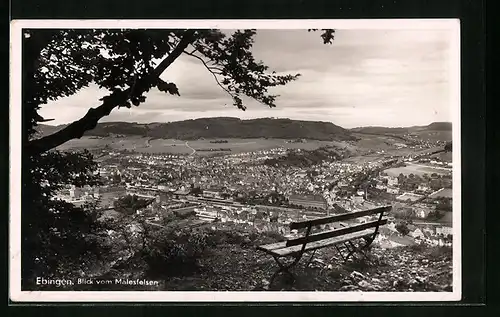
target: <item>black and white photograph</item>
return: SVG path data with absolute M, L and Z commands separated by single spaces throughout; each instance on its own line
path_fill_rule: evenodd
M 460 23 L 456 20 L 357 20 L 77 20 L 15 20 L 11 22 L 10 188 L 10 298 L 19 301 L 375 301 L 458 301 L 461 295 L 460 168 Z

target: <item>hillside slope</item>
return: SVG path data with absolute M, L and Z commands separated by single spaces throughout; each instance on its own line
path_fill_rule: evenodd
M 327 248 L 317 251 L 310 267 L 305 266 L 310 255 L 305 257 L 293 271 L 298 279 L 292 285 L 281 276 L 271 283 L 270 278 L 278 267 L 271 257 L 257 250 L 255 246 L 283 240 L 275 232 L 260 232 L 245 224 L 213 223 L 197 229 L 206 233 L 211 246 L 199 257 L 196 266 L 177 272 L 163 268 L 161 272 L 153 272 L 147 269 L 148 266 L 141 257 L 131 257 L 116 264 L 101 277 L 110 278 L 146 279 L 159 280 L 161 284 L 146 290 L 172 291 L 291 291 L 295 290 L 306 291 L 432 291 L 440 292 L 451 291 L 452 279 L 452 260 L 450 248 L 430 247 L 399 247 L 386 249 L 376 245 L 369 251 L 369 259 L 359 256 L 345 263 L 334 248 Z M 120 286 L 113 285 L 99 290 L 120 290 Z M 145 290 L 143 286 L 134 290 Z

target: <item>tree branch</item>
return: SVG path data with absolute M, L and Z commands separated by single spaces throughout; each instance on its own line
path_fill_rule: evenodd
M 220 83 L 216 75 L 211 69 L 215 67 L 208 66 L 206 62 L 200 57 L 196 55 L 189 52 L 184 51 L 184 53 L 197 59 L 201 61 L 206 69 L 212 74 L 217 84 L 227 93 L 233 98 L 234 96 L 229 90 Z M 215 69 L 217 69 L 216 67 Z
M 30 141 L 23 147 L 27 155 L 33 155 L 40 154 L 56 147 L 72 139 L 83 137 L 84 132 L 95 128 L 98 122 L 101 118 L 110 114 L 113 109 L 127 101 L 133 92 L 129 88 L 123 91 L 115 91 L 109 96 L 103 98 L 103 103 L 96 108 L 91 108 L 84 117 L 72 123 L 63 129 L 55 133 L 48 136 Z M 182 53 L 195 38 L 195 30 L 187 30 L 178 44 L 165 59 L 161 61 L 159 65 L 155 68 L 149 76 L 139 81 L 137 85 L 143 89 L 148 86 L 148 82 L 156 80 Z

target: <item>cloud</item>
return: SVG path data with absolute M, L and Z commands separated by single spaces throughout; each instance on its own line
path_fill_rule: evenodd
M 319 32 L 308 32 L 304 30 L 258 30 L 253 49 L 256 59 L 262 60 L 275 71 L 302 75 L 298 80 L 283 87 L 272 88 L 271 92 L 281 95 L 277 101 L 278 108 L 271 109 L 254 101 L 248 101 L 248 110 L 244 112 L 233 107 L 231 98 L 217 84 L 214 78 L 197 59 L 183 55 L 162 74 L 162 79 L 176 83 L 182 96 L 171 96 L 154 89 L 148 94 L 146 102 L 139 107 L 114 111 L 104 121 L 130 121 L 145 122 L 172 121 L 211 116 L 234 116 L 242 118 L 271 117 L 287 117 L 296 119 L 330 121 L 345 127 L 368 125 L 382 125 L 393 126 L 425 124 L 435 121 L 451 121 L 450 101 L 451 83 L 449 61 L 451 52 L 449 31 L 443 30 L 337 30 L 333 45 L 323 44 Z M 70 122 L 82 116 L 90 107 L 99 105 L 98 98 L 105 94 L 94 87 L 90 87 L 77 94 L 43 106 L 41 113 L 44 117 L 55 118 L 54 124 Z

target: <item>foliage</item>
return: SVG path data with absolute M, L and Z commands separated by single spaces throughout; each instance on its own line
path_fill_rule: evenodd
M 437 211 L 450 212 L 452 211 L 452 199 L 447 197 L 441 197 L 434 200 L 436 200 L 437 201 L 436 208 Z
M 142 255 L 148 265 L 151 274 L 158 274 L 173 273 L 180 269 L 195 267 L 199 258 L 204 254 L 208 245 L 206 239 L 205 233 L 187 228 L 170 227 L 164 229 L 153 231 L 147 238 L 147 243 L 145 247 L 142 251 Z
M 54 197 L 59 191 L 69 185 L 81 187 L 85 185 L 99 185 L 100 177 L 96 172 L 97 166 L 89 152 L 72 152 L 66 153 L 51 151 L 38 156 L 28 157 L 24 156 L 22 174 L 23 183 L 22 196 L 22 268 L 23 286 L 33 285 L 37 276 L 51 277 L 70 276 L 81 269 L 87 268 L 100 253 L 96 252 L 101 239 L 99 235 L 102 229 L 96 221 L 100 216 L 95 204 L 89 203 L 79 207 Z
M 151 202 L 151 200 L 144 199 L 140 198 L 135 195 L 127 195 L 121 198 L 114 201 L 113 205 L 116 211 L 126 214 L 130 215 L 134 214 L 139 210 L 148 206 Z
M 203 190 L 200 187 L 196 186 L 192 186 L 190 190 L 190 193 L 191 195 L 200 196 L 203 194 Z
M 451 142 L 447 142 L 445 145 L 444 150 L 448 152 L 451 152 L 452 150 L 452 142 L 450 141 Z
M 432 211 L 427 215 L 427 219 L 432 220 L 439 220 L 443 218 L 445 214 L 444 213 L 443 211 L 437 209 Z
M 408 227 L 405 223 L 401 222 L 396 225 L 396 230 L 404 236 L 406 236 L 410 231 Z

